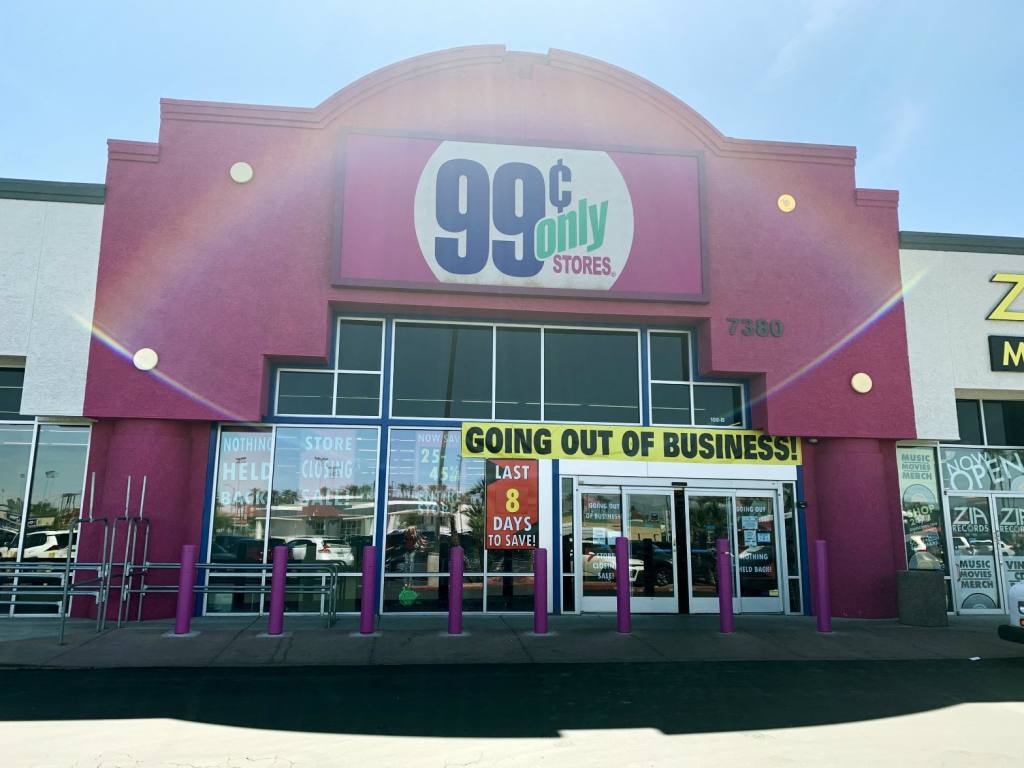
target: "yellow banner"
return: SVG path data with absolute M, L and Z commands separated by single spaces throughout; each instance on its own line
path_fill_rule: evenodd
M 462 425 L 462 455 L 489 458 L 607 459 L 649 461 L 674 461 L 687 463 L 783 465 L 799 465 L 801 461 L 800 438 L 767 435 L 759 431 L 691 428 L 504 423 L 466 423 Z

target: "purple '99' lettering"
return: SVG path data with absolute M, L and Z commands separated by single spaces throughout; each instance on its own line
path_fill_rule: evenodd
M 492 240 L 492 254 L 495 265 L 503 274 L 513 277 L 529 277 L 538 273 L 544 264 L 535 257 L 534 227 L 545 214 L 545 181 L 542 173 L 534 166 L 522 163 L 506 163 L 499 167 L 495 173 L 493 184 L 493 217 L 495 228 L 505 235 L 521 235 L 522 259 L 516 259 L 517 245 L 515 240 Z M 517 184 L 521 186 L 522 213 L 517 212 Z
M 451 233 L 465 232 L 465 255 L 459 254 L 459 237 L 435 237 L 435 257 L 440 267 L 451 273 L 468 275 L 478 273 L 486 266 L 489 254 L 490 216 L 490 186 L 487 171 L 480 163 L 466 159 L 453 159 L 442 164 L 438 171 L 436 181 L 436 219 L 441 228 Z M 460 206 L 460 184 L 464 177 L 466 181 L 466 204 L 464 212 Z

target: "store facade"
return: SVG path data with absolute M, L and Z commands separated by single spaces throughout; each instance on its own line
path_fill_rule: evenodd
M 1024 579 L 1024 378 L 1024 313 L 1017 298 L 1024 286 L 1024 239 L 906 232 L 901 236 L 901 253 L 918 441 L 901 443 L 898 449 L 908 567 L 941 570 L 946 578 L 948 610 L 964 614 L 1005 612 L 1005 597 L 1010 587 Z
M 0 179 L 0 275 L 0 302 L 6 309 L 0 328 L 0 586 L 9 582 L 8 572 L 16 563 L 43 564 L 65 558 L 69 544 L 68 525 L 81 514 L 91 423 L 82 417 L 101 227 L 104 192 L 103 185 L 53 183 Z M 0 615 L 56 612 L 53 600 L 23 597 L 19 604 L 0 588 Z
M 339 611 L 359 608 L 363 546 L 377 545 L 378 607 L 385 613 L 447 610 L 450 550 L 465 550 L 464 610 L 491 613 L 531 609 L 535 547 L 547 551 L 553 612 L 610 611 L 615 577 L 613 544 L 627 537 L 634 612 L 715 612 L 714 539 L 731 539 L 737 612 L 811 613 L 809 540 L 829 541 L 834 614 L 877 619 L 896 615 L 896 572 L 906 567 L 896 443 L 919 438 L 904 324 L 896 192 L 855 188 L 853 148 L 731 139 L 654 85 L 603 62 L 555 50 L 543 56 L 477 46 L 418 57 L 371 74 L 311 109 L 162 101 L 159 142 L 111 141 L 82 416 L 92 425 L 84 494 L 109 518 L 138 508 L 143 477 L 151 561 L 175 562 L 183 544 L 198 543 L 208 579 L 228 586 L 196 607 L 207 614 L 261 611 L 261 599 L 241 586 L 265 577 L 237 566 L 264 562 L 282 544 L 293 561 L 328 562 L 339 571 Z M 291 597 L 290 611 L 323 611 L 322 595 Z M 145 616 L 169 615 L 171 601 L 160 596 L 145 601 Z M 78 557 L 95 557 L 99 538 L 83 531 Z M 498 497 L 508 514 L 496 523 L 491 513 Z

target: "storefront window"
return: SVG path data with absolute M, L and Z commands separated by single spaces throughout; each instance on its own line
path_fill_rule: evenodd
M 573 478 L 561 478 L 561 554 L 563 579 L 562 584 L 562 612 L 573 612 L 575 608 L 575 591 L 574 528 L 574 487 Z
M 24 368 L 0 368 L 0 420 L 30 420 L 33 418 L 20 415 L 24 376 Z
M 355 372 L 379 373 L 381 366 L 383 324 L 379 321 L 368 321 L 342 318 L 338 322 L 338 345 L 337 366 L 339 370 Z
M 430 611 L 442 604 L 447 607 L 448 574 L 450 549 L 460 545 L 464 551 L 464 571 L 466 575 L 483 575 L 485 461 L 478 459 L 461 459 L 461 433 L 457 430 L 416 430 L 394 429 L 390 433 L 385 554 L 385 610 Z M 472 595 L 473 590 L 468 581 L 464 588 L 465 609 L 479 601 L 482 610 L 482 594 Z
M 467 611 L 527 611 L 533 607 L 533 551 L 484 551 L 486 461 L 462 458 L 460 430 L 392 429 L 389 442 L 388 505 L 385 544 L 385 565 L 384 610 L 416 612 L 447 610 L 451 548 L 460 545 L 464 551 L 463 609 Z
M 940 465 L 944 487 L 948 491 L 999 491 L 1024 492 L 1024 449 L 949 447 L 942 446 L 940 450 Z
M 650 357 L 651 377 L 652 381 L 680 382 L 690 381 L 690 366 L 689 335 L 684 333 L 673 333 L 651 332 L 650 337 Z
M 26 544 L 22 555 L 23 559 L 65 557 L 68 543 L 66 534 L 69 526 L 80 514 L 90 430 L 89 426 L 71 426 L 43 424 L 39 428 L 26 525 Z M 46 533 L 47 539 L 44 546 L 29 547 L 28 535 L 33 533 Z M 63 540 L 54 542 L 63 534 Z
M 1024 444 L 1024 401 L 986 400 L 956 400 L 956 407 L 960 440 L 955 444 L 964 445 L 1019 446 Z
M 902 513 L 908 570 L 941 570 L 948 573 L 943 514 L 940 506 L 935 459 L 935 449 L 928 447 L 898 447 L 897 454 L 899 469 Z
M 634 332 L 595 331 L 568 329 L 546 329 L 544 335 L 544 418 L 548 421 L 621 423 L 634 424 L 640 421 L 639 392 L 638 334 Z
M 329 564 L 344 573 L 360 573 L 362 549 L 373 541 L 377 457 L 377 429 L 306 427 L 278 427 L 276 433 L 270 513 L 269 547 L 285 545 L 289 551 L 289 561 Z M 358 592 L 355 577 L 343 577 L 340 586 L 339 611 L 355 611 Z M 297 595 L 289 598 L 288 610 L 321 611 L 323 607 L 320 595 Z
M 337 377 L 334 414 L 341 416 L 378 416 L 380 412 L 380 390 L 382 377 L 383 325 L 382 321 L 368 321 L 342 318 L 338 322 Z
M 274 546 L 286 546 L 289 551 L 289 561 L 326 565 L 322 572 L 341 571 L 336 605 L 339 611 L 357 611 L 363 547 L 373 542 L 378 434 L 376 428 L 282 427 L 224 427 L 221 432 L 211 542 L 211 561 L 225 566 L 212 572 L 210 582 L 225 589 L 208 595 L 207 612 L 239 611 L 256 612 L 261 606 L 258 592 L 230 591 L 229 586 L 262 586 L 266 578 L 262 571 L 232 570 L 229 565 L 269 563 Z M 320 611 L 325 607 L 322 595 L 297 593 L 300 587 L 324 583 L 324 574 L 291 578 L 288 585 L 294 589 L 285 608 L 290 611 Z
M 676 425 L 677 424 L 688 425 L 693 423 L 691 415 L 691 388 L 689 384 L 659 382 L 651 384 L 651 398 L 652 420 L 654 424 Z
M 783 512 L 786 546 L 789 609 L 790 613 L 802 613 L 802 600 L 798 514 L 796 499 L 796 487 L 794 483 L 783 483 Z
M 80 516 L 90 432 L 89 426 L 70 426 L 45 424 L 39 426 L 36 445 L 24 539 L 21 543 L 21 561 L 26 562 L 50 562 L 63 565 L 69 555 L 75 559 L 76 542 L 69 534 L 69 526 Z M 56 613 L 59 609 L 59 599 L 51 599 L 46 596 L 36 596 L 29 601 L 20 598 L 14 608 L 16 613 Z M 36 577 L 45 581 L 47 577 Z
M 1014 446 L 1024 445 L 1024 402 L 1018 401 L 983 401 L 982 406 L 985 427 L 986 445 Z
M 716 383 L 692 383 L 691 373 L 689 333 L 653 331 L 649 334 L 651 422 L 656 425 L 690 425 L 720 427 L 741 427 L 744 423 L 742 386 L 737 384 Z
M 398 323 L 395 328 L 392 416 L 398 417 L 488 419 L 492 416 L 492 347 L 493 331 L 490 326 L 463 326 L 447 324 Z
M 533 421 L 541 419 L 541 330 L 532 328 L 508 328 L 498 327 L 496 333 L 495 418 L 518 421 Z
M 967 445 L 980 445 L 984 444 L 979 406 L 979 402 L 975 400 L 956 400 L 956 408 L 960 439 L 957 443 Z
M 383 322 L 379 320 L 365 320 L 342 318 L 337 320 L 335 369 L 310 369 L 282 368 L 277 373 L 275 414 L 285 416 L 360 416 L 375 417 L 380 415 L 383 347 Z
M 743 425 L 742 388 L 736 385 L 694 384 L 694 424 L 702 426 L 721 427 L 738 427 Z
M 271 427 L 225 427 L 221 429 L 217 467 L 217 484 L 213 505 L 213 527 L 210 549 L 210 561 L 221 566 L 234 563 L 258 564 L 263 562 L 265 544 L 267 504 L 270 479 L 273 435 Z M 207 612 L 239 611 L 254 612 L 259 609 L 259 597 L 256 593 L 218 591 L 207 595 Z M 227 589 L 229 585 L 262 585 L 262 573 L 238 571 L 235 575 L 225 576 L 225 570 L 217 569 L 210 574 L 210 586 Z
M 328 371 L 304 371 L 280 370 L 278 379 L 277 413 L 283 415 L 329 415 L 333 412 L 331 403 L 334 374 Z
M 24 499 L 34 428 L 31 424 L 0 424 L 0 559 L 16 559 L 18 550 L 18 540 L 24 508 Z M 7 606 L 1 606 L 0 610 L 4 610 Z

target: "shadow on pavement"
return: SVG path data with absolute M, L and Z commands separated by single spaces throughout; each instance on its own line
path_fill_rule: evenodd
M 545 737 L 566 729 L 655 728 L 667 734 L 702 733 L 818 725 L 891 717 L 972 702 L 1024 701 L 1024 658 L 975 661 L 783 662 L 352 667 L 252 669 L 6 670 L 0 672 L 0 721 L 167 718 L 251 728 L 346 734 L 463 737 Z

